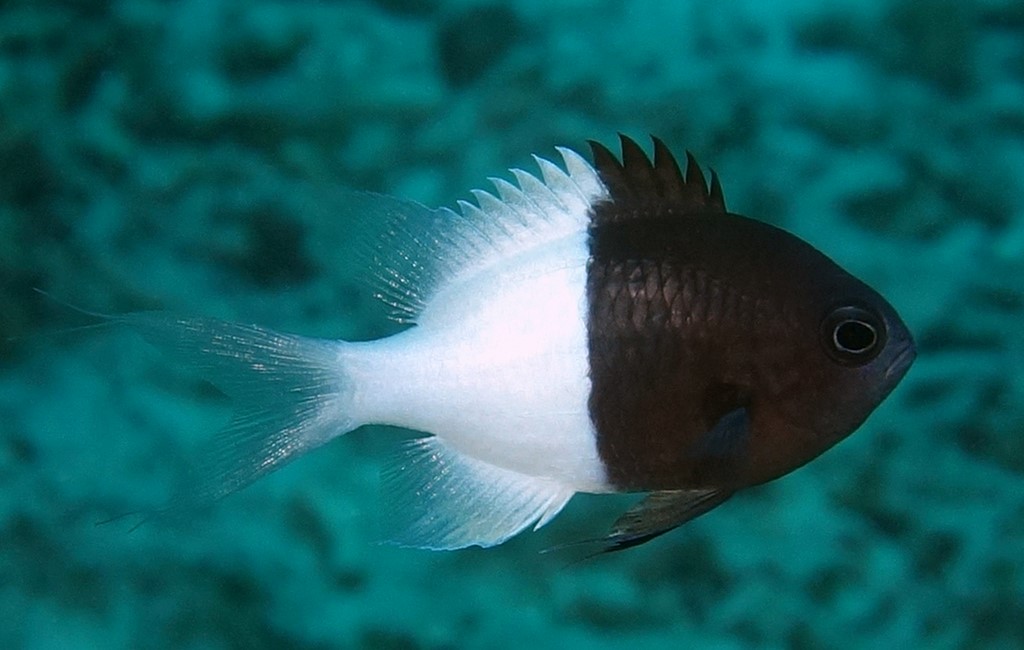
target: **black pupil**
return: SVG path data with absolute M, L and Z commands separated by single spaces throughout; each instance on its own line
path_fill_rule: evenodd
M 868 351 L 875 345 L 877 338 L 876 333 L 873 327 L 864 322 L 855 320 L 847 320 L 838 324 L 834 331 L 834 342 L 839 350 L 852 353 L 862 353 Z

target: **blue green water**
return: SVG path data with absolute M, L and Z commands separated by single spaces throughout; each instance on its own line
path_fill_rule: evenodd
M 94 2 L 17 0 L 0 4 L 0 648 L 622 648 L 1024 647 L 1024 60 L 1024 7 L 1016 0 L 834 2 L 472 2 L 468 0 Z M 888 296 L 917 336 L 920 356 L 907 378 L 861 430 L 816 461 L 779 481 L 741 494 L 716 511 L 643 547 L 575 565 L 543 548 L 601 534 L 632 498 L 578 496 L 552 525 L 493 549 L 439 554 L 377 545 L 378 473 L 399 432 L 361 431 L 333 443 L 190 521 L 132 528 L 132 519 L 95 526 L 112 515 L 159 505 L 199 444 L 224 422 L 230 407 L 213 389 L 127 332 L 111 329 L 55 333 L 90 321 L 31 289 L 104 313 L 154 308 L 249 321 L 308 335 L 360 339 L 393 330 L 363 284 L 353 250 L 359 227 L 335 190 L 356 187 L 449 206 L 509 167 L 534 169 L 530 154 L 554 157 L 556 144 L 584 150 L 587 137 L 613 144 L 619 130 L 641 140 L 651 132 L 720 173 L 730 209 L 784 226 L 813 243 Z

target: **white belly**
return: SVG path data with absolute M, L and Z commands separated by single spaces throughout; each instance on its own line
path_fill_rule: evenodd
M 346 346 L 343 362 L 355 387 L 354 416 L 363 423 L 387 424 L 433 433 L 463 453 L 489 463 L 529 475 L 554 478 L 579 491 L 601 492 L 608 489 L 604 468 L 597 453 L 595 436 L 587 405 L 590 393 L 586 322 L 586 233 L 579 233 L 526 252 L 438 291 L 418 318 L 418 325 L 388 339 Z

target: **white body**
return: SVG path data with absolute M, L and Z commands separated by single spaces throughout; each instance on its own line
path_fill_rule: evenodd
M 603 466 L 599 458 L 587 404 L 591 388 L 588 376 L 585 285 L 588 251 L 584 233 L 578 233 L 502 260 L 493 267 L 445 287 L 428 302 L 415 327 L 386 339 L 343 347 L 341 361 L 355 390 L 350 416 L 362 423 L 383 423 L 435 434 L 459 451 L 490 464 L 524 474 L 556 479 L 576 491 L 600 492 L 608 489 Z
M 553 518 L 576 492 L 610 491 L 587 406 L 590 396 L 586 291 L 590 208 L 608 194 L 593 168 L 575 153 L 560 148 L 566 169 L 537 158 L 543 180 L 513 169 L 518 185 L 495 179 L 496 195 L 476 191 L 477 206 L 461 201 L 459 211 L 437 210 L 377 195 L 355 195 L 352 202 L 369 219 L 384 220 L 388 231 L 373 253 L 380 295 L 411 328 L 391 337 L 367 343 L 318 340 L 278 333 L 258 326 L 147 313 L 116 317 L 195 366 L 236 401 L 235 417 L 217 437 L 176 500 L 181 507 L 220 498 L 364 423 L 394 425 L 432 434 L 408 444 L 385 474 L 387 516 L 396 544 L 436 549 L 497 545 L 530 525 L 540 527 Z

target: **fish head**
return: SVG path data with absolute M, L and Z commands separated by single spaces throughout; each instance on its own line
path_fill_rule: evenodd
M 763 357 L 752 392 L 752 453 L 765 459 L 759 466 L 754 465 L 755 483 L 774 478 L 806 463 L 854 432 L 893 390 L 909 370 L 917 354 L 911 332 L 892 305 L 877 292 L 809 246 L 811 263 L 794 275 L 790 265 L 787 281 L 791 283 L 799 276 L 802 287 L 779 307 L 780 318 L 770 330 L 775 340 L 765 344 L 771 351 Z
M 591 210 L 588 273 L 588 330 L 592 392 L 589 404 L 601 455 L 612 483 L 621 489 L 646 490 L 706 489 L 731 491 L 777 478 L 805 464 L 856 430 L 903 378 L 916 356 L 912 335 L 894 308 L 879 294 L 800 237 L 768 223 L 727 211 L 720 180 L 713 174 L 709 185 L 692 155 L 688 154 L 684 172 L 662 142 L 654 138 L 654 156 L 649 159 L 635 142 L 623 136 L 621 161 L 603 145 L 592 143 L 595 166 L 607 193 Z

